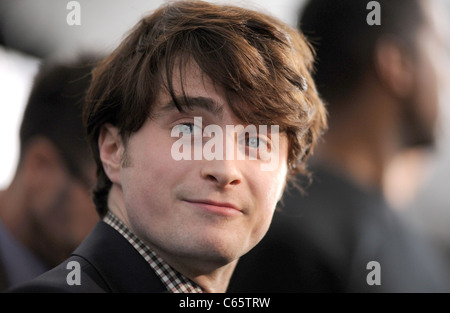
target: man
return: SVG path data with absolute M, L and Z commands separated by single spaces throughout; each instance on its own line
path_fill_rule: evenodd
M 69 256 L 91 230 L 98 220 L 98 216 L 92 212 L 93 207 L 89 192 L 95 175 L 94 162 L 89 152 L 89 147 L 84 137 L 82 122 L 82 101 L 91 79 L 90 72 L 93 66 L 90 61 L 82 59 L 74 62 L 63 63 L 45 62 L 37 75 L 24 113 L 20 131 L 20 157 L 15 175 L 9 187 L 0 193 L 0 280 L 2 284 L 1 290 L 23 283 L 39 275 L 60 263 Z
M 238 259 L 256 245 L 266 233 L 288 178 L 301 171 L 326 125 L 325 109 L 317 94 L 309 72 L 313 57 L 307 43 L 298 31 L 269 16 L 239 7 L 216 5 L 199 1 L 176 1 L 165 5 L 141 20 L 120 46 L 95 69 L 84 112 L 87 133 L 97 164 L 97 185 L 93 195 L 97 210 L 103 219 L 70 258 L 54 269 L 15 291 L 114 292 L 225 292 Z M 69 275 L 72 268 L 81 270 L 78 279 Z
M 368 25 L 366 18 L 370 12 L 367 8 L 367 1 L 355 0 L 314 0 L 306 3 L 299 21 L 300 30 L 315 44 L 317 55 L 315 78 L 319 91 L 329 105 L 329 129 L 312 160 L 313 182 L 303 195 L 293 191 L 284 197 L 284 212 L 275 217 L 271 230 L 259 246 L 240 261 L 230 286 L 230 291 L 344 292 L 425 292 L 448 291 L 448 275 L 440 258 L 424 239 L 413 232 L 388 205 L 383 195 L 384 177 L 390 162 L 396 154 L 412 147 L 432 147 L 435 137 L 438 95 L 437 53 L 441 50 L 437 29 L 433 27 L 432 8 L 430 1 L 391 0 L 379 1 L 381 11 L 381 25 Z

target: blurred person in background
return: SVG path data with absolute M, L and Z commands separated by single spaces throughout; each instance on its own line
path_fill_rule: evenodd
M 56 265 L 66 258 L 83 239 L 99 219 L 95 212 L 90 193 L 95 176 L 95 164 L 89 150 L 82 125 L 82 103 L 90 81 L 94 58 L 90 57 L 84 57 L 72 62 L 44 62 L 35 78 L 23 117 L 20 130 L 20 157 L 14 178 L 6 190 L 0 191 L 0 290 L 4 290 L 33 278 Z
M 355 0 L 313 0 L 306 4 L 299 18 L 299 27 L 317 50 L 315 79 L 320 93 L 329 108 L 329 129 L 311 161 L 312 183 L 304 194 L 292 189 L 283 197 L 283 209 L 276 214 L 268 234 L 259 246 L 240 260 L 230 284 L 229 291 L 305 292 L 448 292 L 448 271 L 439 251 L 429 244 L 428 238 L 422 237 L 391 208 L 384 195 L 385 174 L 391 162 L 398 154 L 410 149 L 432 150 L 435 144 L 438 118 L 438 98 L 440 83 L 440 54 L 443 50 L 442 39 L 434 23 L 436 10 L 435 2 L 415 0 L 380 0 L 381 25 L 368 25 L 366 18 L 368 14 L 367 1 Z

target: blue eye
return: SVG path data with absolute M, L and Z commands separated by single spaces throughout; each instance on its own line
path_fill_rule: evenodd
M 193 134 L 194 128 L 194 124 L 188 123 L 184 124 L 182 124 L 178 125 L 180 132 L 184 134 Z
M 249 137 L 245 139 L 245 144 L 251 148 L 258 148 L 260 143 L 260 142 L 258 137 Z
M 202 128 L 198 125 L 193 124 L 195 123 L 185 122 L 187 123 L 182 123 L 175 126 L 174 129 L 178 130 L 179 133 L 186 135 L 202 135 Z

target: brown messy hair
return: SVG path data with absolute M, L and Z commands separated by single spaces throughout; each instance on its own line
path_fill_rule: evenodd
M 88 138 L 97 164 L 97 185 L 94 191 L 94 202 L 101 217 L 106 213 L 108 193 L 112 184 L 104 171 L 99 154 L 98 139 L 101 127 L 107 122 L 117 127 L 125 143 L 131 134 L 138 131 L 153 112 L 156 97 L 162 88 L 167 88 L 179 110 L 185 109 L 190 104 L 177 101 L 172 84 L 172 75 L 176 69 L 183 73 L 183 68 L 190 60 L 194 60 L 205 74 L 215 83 L 223 87 L 231 110 L 244 124 L 265 125 L 278 125 L 288 138 L 289 146 L 288 161 L 289 179 L 300 173 L 306 174 L 305 160 L 311 155 L 318 139 L 326 127 L 326 110 L 318 95 L 310 73 L 314 59 L 312 50 L 302 34 L 292 27 L 268 15 L 235 6 L 213 4 L 201 1 L 174 1 L 164 5 L 141 20 L 113 53 L 101 62 L 93 72 L 93 80 L 87 96 L 84 113 L 84 120 Z

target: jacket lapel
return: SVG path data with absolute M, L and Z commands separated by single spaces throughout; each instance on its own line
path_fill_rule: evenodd
M 82 244 L 75 250 L 73 254 L 84 258 L 94 267 L 112 292 L 122 292 L 137 293 L 141 292 L 150 293 L 156 293 L 167 292 L 165 287 L 147 262 L 125 238 L 115 230 L 104 222 L 100 221 Z

